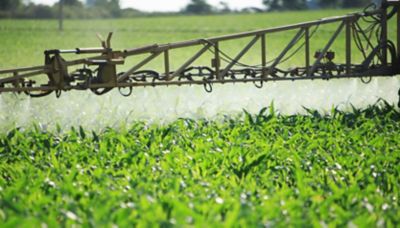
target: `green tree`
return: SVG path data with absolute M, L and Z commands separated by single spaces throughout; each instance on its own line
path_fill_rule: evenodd
M 320 7 L 323 8 L 334 8 L 340 6 L 340 1 L 338 0 L 318 0 L 317 2 Z
M 72 6 L 76 6 L 80 5 L 81 7 L 82 3 L 78 0 L 63 0 L 64 4 L 65 5 Z
M 343 0 L 342 6 L 345 8 L 349 8 L 364 7 L 368 5 L 368 4 L 372 2 L 373 1 L 367 0 Z
M 97 0 L 86 0 L 86 5 L 90 7 L 95 5 L 96 1 Z
M 19 12 L 23 5 L 21 4 L 21 0 L 0 0 L 0 18 L 6 18 L 15 17 Z
M 221 8 L 220 12 L 224 13 L 228 13 L 232 11 L 229 6 L 229 4 L 225 1 L 220 1 L 219 4 L 221 7 Z
M 17 9 L 21 4 L 21 1 L 19 0 L 0 0 L 0 11 L 13 11 Z
M 110 0 L 109 5 L 109 7 L 112 17 L 120 17 L 121 15 L 121 10 L 119 0 Z
M 276 10 L 282 10 L 282 6 L 281 1 L 277 0 L 263 0 L 263 4 L 266 6 L 269 11 Z
M 263 0 L 263 4 L 267 7 L 267 9 L 271 11 L 278 10 L 299 10 L 306 9 L 307 7 L 307 0 Z
M 29 5 L 25 7 L 23 17 L 39 19 L 47 19 L 54 18 L 55 16 L 53 11 L 51 7 L 46 5 L 38 4 L 39 5 L 30 4 Z
M 121 12 L 120 4 L 120 0 L 86 0 L 86 2 L 87 6 L 96 8 L 100 12 L 102 12 L 102 14 L 109 14 L 110 17 L 117 17 L 121 16 L 122 10 Z
M 212 11 L 212 7 L 204 0 L 193 0 L 185 7 L 184 11 L 185 13 L 198 14 L 204 14 L 211 13 Z

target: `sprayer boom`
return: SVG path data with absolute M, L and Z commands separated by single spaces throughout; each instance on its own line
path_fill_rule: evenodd
M 156 44 L 120 51 L 116 51 L 111 48 L 111 32 L 105 40 L 99 36 L 101 43 L 101 47 L 95 48 L 78 48 L 70 50 L 48 50 L 44 52 L 45 57 L 44 66 L 0 70 L 0 93 L 11 92 L 22 92 L 32 97 L 40 97 L 48 95 L 53 92 L 59 97 L 62 91 L 77 90 L 90 90 L 97 95 L 101 95 L 117 87 L 123 96 L 130 96 L 134 87 L 145 86 L 188 85 L 192 84 L 203 85 L 206 91 L 211 92 L 213 84 L 222 83 L 253 82 L 257 87 L 262 87 L 265 82 L 272 81 L 359 78 L 367 83 L 373 77 L 400 75 L 400 1 L 384 1 L 379 8 L 367 9 L 363 12 L 280 27 L 209 38 L 160 45 Z M 294 37 L 285 45 L 283 50 L 271 60 L 267 62 L 267 43 L 266 38 L 269 34 L 287 32 L 295 31 Z M 325 45 L 314 53 L 310 51 L 314 35 L 318 33 L 319 28 L 328 24 L 336 24 L 337 28 Z M 198 45 L 199 50 L 176 69 L 171 70 L 171 64 L 170 53 L 176 49 L 182 49 Z M 235 56 L 230 56 L 222 50 L 221 43 L 244 38 L 251 39 Z M 345 60 L 336 60 L 336 54 L 332 49 L 332 45 L 341 34 L 345 36 Z M 260 61 L 254 65 L 249 65 L 241 62 L 242 57 L 252 49 L 259 43 Z M 304 52 L 304 65 L 287 69 L 281 65 L 300 51 Z M 388 39 L 388 21 L 397 15 L 397 39 L 395 43 Z M 117 67 L 125 63 L 125 59 L 133 56 L 143 56 L 141 60 L 125 72 L 118 72 Z M 160 56 L 164 59 L 164 69 L 161 73 L 151 69 L 142 70 L 150 63 Z M 192 66 L 196 61 L 207 52 L 211 52 L 212 56 L 209 60 L 210 65 L 202 66 Z M 65 60 L 62 56 L 67 54 L 84 55 L 94 55 L 90 57 L 85 57 L 70 61 Z M 358 55 L 363 56 L 363 61 L 356 63 L 352 58 L 355 48 Z

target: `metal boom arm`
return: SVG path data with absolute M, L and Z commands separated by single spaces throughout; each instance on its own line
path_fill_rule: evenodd
M 367 78 L 400 75 L 400 1 L 385 0 L 379 9 L 291 25 L 215 37 L 165 44 L 156 44 L 120 51 L 116 51 L 111 48 L 111 32 L 100 48 L 78 48 L 70 50 L 45 50 L 45 64 L 41 66 L 0 70 L 0 93 L 9 92 L 22 92 L 33 97 L 46 96 L 55 91 L 58 98 L 62 91 L 77 90 L 90 90 L 100 96 L 114 88 L 129 88 L 128 93 L 120 93 L 126 96 L 130 95 L 133 87 L 171 85 L 185 85 L 192 84 L 203 85 L 208 92 L 212 92 L 212 84 L 219 83 L 253 82 L 258 88 L 268 81 L 329 79 L 350 78 Z M 266 43 L 268 35 L 274 33 L 282 33 L 288 31 L 297 31 L 297 33 L 278 56 L 267 63 Z M 312 36 L 317 32 L 319 27 L 328 24 L 338 24 L 338 28 L 332 35 L 325 46 L 314 54 L 315 62 L 310 65 L 311 57 L 310 48 L 312 41 Z M 181 49 L 194 46 L 202 47 L 195 54 L 174 71 L 171 70 L 169 54 L 176 49 Z M 250 37 L 250 42 L 232 58 L 221 50 L 222 42 Z M 330 50 L 332 45 L 344 30 L 345 36 L 345 63 L 334 63 L 335 53 Z M 261 42 L 260 59 L 260 65 L 253 66 L 242 63 L 240 59 L 250 51 L 257 42 Z M 305 52 L 305 65 L 289 69 L 281 68 L 282 63 L 294 56 L 302 47 Z M 117 72 L 117 66 L 124 64 L 126 57 L 146 55 L 142 60 L 125 72 Z M 388 21 L 397 14 L 397 40 L 395 44 L 388 39 Z M 160 55 L 164 57 L 164 72 L 160 73 L 151 69 L 141 70 Z M 210 66 L 192 66 L 195 61 L 207 52 L 211 52 L 213 57 L 210 61 Z M 62 58 L 62 54 L 97 54 L 96 56 L 67 61 Z M 361 63 L 354 63 L 352 57 L 352 47 L 354 43 L 364 58 Z M 359 22 L 361 19 L 368 22 L 368 27 L 364 30 Z M 69 73 L 71 66 L 84 66 Z M 45 84 L 36 85 L 38 76 L 38 81 L 45 81 Z M 374 33 L 378 34 L 375 41 L 371 38 Z M 221 66 L 222 61 L 226 62 L 226 67 Z

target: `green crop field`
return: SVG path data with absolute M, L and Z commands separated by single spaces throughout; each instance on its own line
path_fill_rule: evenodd
M 158 124 L 139 120 L 118 128 L 104 126 L 104 130 L 89 130 L 79 126 L 67 129 L 59 125 L 43 129 L 40 123 L 0 131 L 0 227 L 56 227 L 60 226 L 107 227 L 115 226 L 164 227 L 245 227 L 249 226 L 264 227 L 296 226 L 301 227 L 397 227 L 400 223 L 400 112 L 384 101 L 375 105 L 346 112 L 333 108 L 327 115 L 307 109 L 307 115 L 279 115 L 272 105 L 256 114 L 246 112 L 217 119 L 196 119 L 180 118 L 167 124 Z M 0 68 L 43 64 L 43 50 L 58 48 L 63 49 L 98 46 L 98 41 L 94 33 L 116 32 L 112 45 L 119 50 L 154 43 L 164 43 L 226 34 L 271 27 L 349 13 L 352 11 L 331 10 L 327 11 L 297 12 L 239 15 L 154 17 L 112 20 L 66 20 L 64 32 L 57 32 L 57 21 L 0 20 Z M 267 44 L 270 60 L 294 33 L 268 35 Z M 321 27 L 312 47 L 316 51 L 323 46 L 336 27 Z M 220 47 L 232 55 L 247 43 L 247 39 Z M 344 50 L 343 36 L 333 46 L 339 58 L 343 58 Z M 185 51 L 178 51 L 173 54 L 176 65 L 192 54 Z M 258 61 L 258 50 L 253 50 L 244 60 L 248 62 Z M 287 64 L 294 65 L 304 62 L 300 56 Z

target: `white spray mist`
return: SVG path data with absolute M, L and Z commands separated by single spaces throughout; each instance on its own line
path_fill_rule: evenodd
M 148 122 L 167 123 L 180 117 L 187 118 L 214 118 L 221 114 L 235 115 L 245 109 L 251 113 L 256 113 L 262 108 L 268 106 L 273 102 L 277 110 L 282 114 L 288 114 L 305 113 L 304 107 L 315 109 L 326 113 L 334 106 L 346 111 L 352 105 L 361 108 L 374 103 L 381 97 L 391 103 L 397 103 L 398 99 L 397 92 L 400 86 L 399 78 L 381 78 L 372 80 L 369 84 L 363 84 L 360 80 L 354 79 L 322 81 L 274 82 L 265 83 L 263 89 L 258 89 L 251 83 L 243 84 L 239 83 L 235 84 L 213 85 L 213 93 L 206 93 L 202 86 L 161 87 L 135 88 L 130 97 L 122 97 L 116 89 L 108 94 L 101 96 L 97 96 L 87 91 L 66 92 L 58 99 L 53 95 L 42 98 L 29 98 L 23 95 L 4 94 L 0 95 L 0 131 L 4 132 L 15 127 L 28 127 L 35 123 L 45 128 L 54 129 L 57 123 L 66 131 L 72 126 L 81 126 L 89 130 L 99 130 L 109 127 L 117 128 L 124 124 L 128 125 L 134 121 L 143 120 Z

